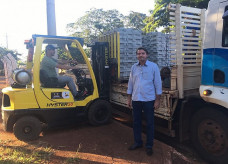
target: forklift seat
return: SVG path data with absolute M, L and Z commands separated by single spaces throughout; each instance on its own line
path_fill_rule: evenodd
M 53 78 L 49 77 L 46 71 L 41 69 L 40 72 L 40 77 L 41 87 L 48 88 L 63 88 L 67 85 L 63 83 L 59 83 L 57 78 Z

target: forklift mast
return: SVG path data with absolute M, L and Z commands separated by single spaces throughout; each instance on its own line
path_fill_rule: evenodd
M 98 87 L 99 97 L 103 99 L 109 99 L 110 81 L 110 76 L 109 57 L 109 46 L 108 42 L 96 42 L 95 45 L 92 46 L 92 65 Z

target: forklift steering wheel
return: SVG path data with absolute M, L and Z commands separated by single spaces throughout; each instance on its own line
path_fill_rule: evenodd
M 73 60 L 70 60 L 70 64 L 69 62 L 70 66 L 74 66 L 77 65 L 77 62 Z
M 86 73 L 81 69 L 73 69 L 72 71 L 76 77 L 77 79 L 77 83 L 84 85 L 85 85 L 86 79 Z

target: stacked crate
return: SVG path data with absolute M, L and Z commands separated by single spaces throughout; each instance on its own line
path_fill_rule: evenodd
M 142 43 L 143 47 L 144 47 L 148 50 L 149 54 L 148 58 L 149 60 L 154 62 L 157 63 L 160 69 L 163 67 L 169 66 L 171 65 L 170 58 L 170 49 L 169 40 L 169 36 L 170 35 L 159 32 L 150 32 L 152 33 L 147 33 L 147 34 L 143 36 Z
M 105 34 L 104 38 L 109 41 L 109 43 L 112 47 L 112 45 L 115 44 L 107 38 L 114 38 L 115 37 L 111 37 L 118 33 L 119 35 L 119 39 L 116 39 L 116 51 L 118 51 L 116 57 L 115 55 L 111 55 L 111 57 L 110 57 L 112 61 L 116 61 L 116 63 L 119 63 L 119 66 L 116 67 L 118 67 L 119 75 L 118 80 L 127 80 L 129 77 L 132 65 L 137 62 L 136 54 L 136 50 L 137 48 L 142 46 L 142 32 L 138 30 L 130 28 L 118 28 Z M 110 48 L 110 51 L 113 51 L 111 50 L 115 48 Z M 112 54 L 112 53 L 113 52 L 109 53 Z M 119 59 L 118 57 L 119 55 Z
M 136 55 L 136 50 L 137 48 L 142 46 L 146 48 L 148 50 L 149 54 L 148 59 L 153 62 L 157 63 L 160 69 L 164 67 L 169 67 L 172 65 L 170 55 L 171 57 L 170 40 L 170 35 L 159 32 L 155 32 L 147 33 L 146 35 L 142 35 L 141 31 L 129 28 L 119 28 L 108 32 L 99 39 L 99 41 L 105 41 L 109 42 L 110 48 L 110 58 L 112 62 L 112 63 L 116 63 L 117 67 L 116 69 L 119 74 L 119 75 L 115 77 L 119 80 L 126 80 L 128 79 L 130 74 L 131 66 L 138 61 Z
M 120 36 L 120 75 L 121 79 L 128 79 L 132 65 L 137 62 L 136 51 L 137 48 L 142 46 L 142 36 L 141 31 L 133 29 L 126 29 L 120 28 L 122 29 L 116 29 L 116 32 L 119 32 Z
M 171 47 L 171 43 L 170 34 L 166 34 L 166 65 L 164 65 L 169 67 L 174 65 L 174 63 L 172 63 L 171 51 L 172 51 Z

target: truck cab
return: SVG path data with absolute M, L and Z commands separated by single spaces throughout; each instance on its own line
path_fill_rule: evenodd
M 227 81 L 228 73 L 228 17 L 223 17 L 228 9 L 228 1 L 221 0 L 217 1 L 213 0 L 209 2 L 206 23 L 204 42 L 203 58 L 202 63 L 202 77 L 200 91 L 201 97 L 208 102 L 214 103 L 222 106 L 228 109 L 228 100 L 227 102 L 228 94 L 228 79 Z

